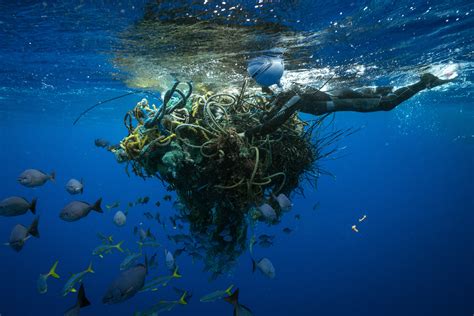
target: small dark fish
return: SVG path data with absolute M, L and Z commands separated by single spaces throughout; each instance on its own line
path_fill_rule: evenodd
M 178 230 L 183 230 L 184 228 L 185 227 L 181 224 L 178 224 L 177 226 Z
M 145 283 L 145 279 L 148 272 L 148 260 L 145 255 L 145 264 L 138 264 L 135 266 L 121 272 L 119 275 L 110 285 L 102 300 L 103 304 L 114 304 L 122 302 L 127 300 L 132 297 L 142 289 Z
M 30 204 L 26 199 L 17 196 L 13 196 L 5 199 L 0 202 L 0 216 L 16 216 L 25 214 L 29 209 L 34 215 L 36 212 L 36 208 L 37 198 L 33 198 Z
M 258 237 L 260 241 L 261 240 L 267 240 L 274 241 L 272 240 L 276 237 L 273 235 L 269 235 L 263 234 Z
M 190 252 L 189 255 L 191 256 L 193 263 L 198 260 L 202 260 L 203 258 L 203 256 L 197 252 L 193 251 L 194 252 Z
M 272 246 L 273 244 L 273 242 L 269 240 L 262 240 L 257 244 L 261 247 L 264 248 L 268 248 Z
M 299 214 L 297 214 L 293 217 L 297 220 L 300 220 L 301 219 L 301 215 Z
M 106 205 L 106 208 L 110 210 L 111 209 L 116 208 L 120 206 L 120 202 L 118 201 L 113 202 L 115 203 L 108 205 L 110 204 Z
M 71 222 L 76 221 L 80 219 L 85 217 L 93 210 L 99 213 L 103 213 L 101 206 L 102 197 L 100 198 L 92 205 L 85 202 L 79 201 L 74 201 L 70 203 L 64 207 L 60 214 L 60 218 L 65 221 Z
M 158 261 L 156 260 L 157 254 L 158 253 L 154 253 L 151 257 L 149 261 L 149 269 L 152 269 L 158 267 Z
M 23 171 L 18 178 L 18 182 L 23 185 L 27 187 L 36 187 L 40 186 L 44 184 L 49 180 L 54 182 L 55 180 L 55 173 L 53 170 L 50 175 L 47 174 L 41 171 L 34 169 L 28 169 L 24 171 Z
M 134 235 L 137 235 L 138 231 L 138 227 L 136 226 L 134 226 L 134 230 L 133 231 Z
M 152 233 L 149 227 L 146 231 L 142 228 L 141 227 L 138 231 L 140 237 L 140 241 L 153 240 L 153 241 L 157 239 L 156 238 Z
M 18 252 L 22 249 L 26 241 L 32 236 L 39 238 L 39 231 L 38 229 L 39 217 L 36 217 L 32 223 L 29 228 L 27 228 L 20 224 L 15 225 L 11 232 L 8 244 L 11 248 Z
M 293 230 L 291 228 L 285 227 L 283 230 L 284 233 L 289 234 L 293 232 Z
M 142 214 L 149 220 L 152 220 L 154 217 L 150 212 L 146 212 Z
M 233 294 L 227 297 L 224 297 L 224 300 L 234 306 L 234 310 L 233 315 L 236 316 L 253 316 L 253 314 L 249 308 L 239 303 L 239 289 L 236 289 Z
M 135 204 L 147 204 L 149 201 L 149 197 L 147 196 L 143 197 L 139 197 L 136 201 Z
M 96 139 L 95 138 L 94 144 L 95 142 L 95 146 L 102 148 L 105 148 L 109 146 L 110 144 L 110 142 L 104 139 L 100 138 Z
M 185 247 L 178 249 L 174 251 L 173 256 L 176 258 L 180 256 L 186 249 Z
M 192 241 L 191 237 L 187 236 L 189 235 L 181 234 L 178 234 L 174 235 L 168 235 L 168 239 L 173 241 L 175 243 L 181 243 L 187 241 Z
M 129 202 L 128 205 L 129 208 L 131 208 L 135 205 L 134 204 L 133 202 Z
M 171 201 L 172 200 L 172 196 L 170 195 L 164 195 L 163 199 L 166 201 Z
M 320 207 L 320 202 L 318 202 L 314 204 L 312 208 L 313 211 L 315 211 L 319 209 Z
M 156 212 L 155 218 L 159 224 L 162 224 L 161 217 L 160 213 L 158 212 Z
M 84 189 L 83 180 L 81 179 L 80 181 L 75 179 L 70 179 L 67 183 L 65 187 L 67 192 L 71 194 L 71 195 L 82 194 Z
M 169 218 L 172 224 L 173 229 L 177 230 L 175 229 L 177 229 L 177 225 L 176 220 L 174 217 L 170 216 Z
M 65 311 L 64 316 L 79 316 L 80 314 L 80 309 L 88 306 L 92 304 L 89 301 L 86 296 L 84 287 L 82 283 L 81 284 L 78 293 L 76 304 L 67 310 Z
M 162 202 L 158 201 L 155 203 L 156 207 L 160 207 L 161 203 Z

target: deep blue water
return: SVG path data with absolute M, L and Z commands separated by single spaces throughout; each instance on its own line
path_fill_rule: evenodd
M 471 1 L 361 1 L 294 1 L 285 9 L 271 3 L 283 18 L 282 23 L 314 37 L 305 48 L 316 56 L 312 62 L 289 65 L 293 70 L 363 66 L 368 70 L 357 79 L 345 79 L 350 84 L 405 84 L 431 64 L 436 70 L 452 63 L 458 65 L 459 77 L 451 84 L 419 94 L 393 111 L 369 114 L 337 113 L 334 128 L 362 127 L 358 132 L 339 141 L 338 159 L 324 161 L 324 168 L 336 177 L 322 176 L 316 190 L 305 184 L 305 196 L 293 195 L 294 208 L 277 227 L 258 224 L 257 231 L 276 235 L 275 245 L 270 249 L 258 248 L 258 257 L 270 257 L 278 273 L 272 281 L 258 273 L 252 274 L 249 253 L 242 255 L 232 273 L 210 282 L 199 261 L 193 264 L 190 257 L 180 256 L 178 261 L 183 277 L 172 285 L 194 291 L 190 305 L 178 307 L 168 315 L 231 315 L 232 307 L 225 302 L 199 303 L 200 296 L 232 284 L 240 288 L 240 300 L 257 315 L 470 315 L 474 312 L 474 163 L 473 44 L 474 8 Z M 116 252 L 101 259 L 90 254 L 99 243 L 95 233 L 111 234 L 127 248 L 136 249 L 132 228 L 141 222 L 148 225 L 166 247 L 173 249 L 162 228 L 142 215 L 147 210 L 155 211 L 154 201 L 160 200 L 162 216 L 173 214 L 172 203 L 162 200 L 167 191 L 158 180 L 129 177 L 109 153 L 94 146 L 94 139 L 101 137 L 117 142 L 127 133 L 122 123 L 123 114 L 142 97 L 134 96 L 108 104 L 87 116 L 75 127 L 71 123 L 83 109 L 97 102 L 129 91 L 126 80 L 134 74 L 115 60 L 116 51 L 125 51 L 120 35 L 143 18 L 146 2 L 123 1 L 119 4 L 92 1 L 68 2 L 1 1 L 0 8 L 0 132 L 1 199 L 13 195 L 38 198 L 41 239 L 31 238 L 19 254 L 4 246 L 0 252 L 0 315 L 60 315 L 76 301 L 74 293 L 62 298 L 60 292 L 69 275 L 85 269 L 92 259 L 95 272 L 84 279 L 87 295 L 92 305 L 82 310 L 80 315 L 131 315 L 136 310 L 143 310 L 162 299 L 176 299 L 176 294 L 170 287 L 154 292 L 141 293 L 119 305 L 103 305 L 101 299 L 108 285 L 118 273 L 122 255 Z M 125 227 L 119 228 L 112 223 L 113 211 L 93 213 L 81 221 L 70 223 L 59 220 L 58 213 L 72 198 L 63 187 L 70 177 L 85 178 L 85 190 L 80 199 L 91 202 L 102 196 L 106 205 L 118 200 L 124 205 L 140 196 L 150 196 L 151 203 L 131 209 Z M 17 183 L 17 176 L 27 167 L 56 172 L 58 180 L 35 189 L 26 188 Z M 56 259 L 61 280 L 48 279 L 49 292 L 41 296 L 36 289 L 38 274 L 47 272 Z M 7 243 L 12 226 L 18 223 L 29 225 L 34 217 L 29 213 L 20 217 L 0 218 L 1 239 Z M 159 274 L 165 274 L 163 248 L 158 248 Z M 350 228 L 365 213 L 368 219 L 359 225 L 360 233 L 354 233 Z M 296 230 L 288 236 L 280 231 L 286 225 Z M 297 212 L 303 217 L 299 222 L 293 218 Z

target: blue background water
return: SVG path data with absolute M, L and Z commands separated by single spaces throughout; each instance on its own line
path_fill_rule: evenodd
M 200 304 L 197 298 L 216 289 L 223 289 L 232 283 L 241 288 L 241 301 L 259 315 L 470 315 L 474 313 L 474 182 L 473 108 L 472 97 L 473 5 L 468 1 L 392 1 L 312 2 L 300 4 L 292 14 L 301 20 L 295 27 L 307 30 L 328 28 L 327 36 L 317 51 L 331 66 L 361 57 L 361 63 L 380 65 L 387 75 L 376 79 L 384 82 L 400 75 L 399 71 L 430 63 L 454 62 L 461 65 L 458 81 L 442 89 L 421 93 L 392 112 L 368 114 L 343 113 L 336 116 L 336 128 L 363 127 L 361 131 L 341 141 L 340 146 L 346 146 L 340 159 L 325 162 L 325 167 L 337 177 L 322 177 L 316 191 L 306 187 L 306 197 L 294 196 L 294 213 L 300 213 L 303 219 L 298 222 L 289 214 L 280 226 L 270 228 L 260 225 L 258 231 L 277 234 L 275 246 L 269 249 L 257 248 L 257 256 L 270 257 L 277 270 L 277 278 L 271 281 L 260 274 L 252 274 L 249 254 L 242 255 L 233 274 L 209 283 L 200 263 L 193 264 L 186 255 L 178 259 L 184 278 L 173 284 L 194 291 L 194 297 L 189 305 L 172 311 L 169 315 L 231 315 L 231 306 L 223 302 Z M 41 238 L 28 240 L 23 250 L 17 254 L 7 247 L 0 250 L 0 315 L 57 315 L 75 303 L 75 295 L 61 297 L 60 291 L 69 274 L 84 270 L 92 259 L 96 273 L 85 278 L 86 293 L 93 305 L 81 311 L 81 315 L 131 315 L 134 310 L 146 308 L 161 299 L 174 299 L 176 295 L 169 287 L 154 293 L 143 293 L 120 305 L 108 306 L 102 304 L 101 299 L 109 283 L 118 273 L 121 254 L 113 254 L 99 260 L 90 253 L 99 243 L 95 233 L 113 234 L 115 240 L 125 240 L 125 247 L 135 248 L 132 227 L 141 222 L 148 224 L 141 212 L 155 209 L 154 202 L 160 199 L 162 214 L 172 214 L 171 203 L 162 201 L 165 190 L 158 181 L 129 178 L 111 155 L 93 145 L 94 138 L 103 137 L 117 141 L 126 133 L 120 119 L 136 100 L 132 98 L 107 105 L 73 128 L 72 120 L 81 110 L 97 101 L 123 93 L 127 88 L 115 76 L 121 72 L 110 62 L 118 42 L 116 34 L 142 17 L 144 3 L 123 1 L 119 6 L 101 2 L 59 3 L 5 3 L 0 4 L 0 135 L 1 197 L 16 195 L 38 198 Z M 76 223 L 62 222 L 58 216 L 60 209 L 72 199 L 63 188 L 69 177 L 85 178 L 84 200 L 91 201 L 103 196 L 105 205 L 119 199 L 124 204 L 147 194 L 153 203 L 130 211 L 125 228 L 117 228 L 112 222 L 113 212 L 95 213 Z M 26 168 L 57 171 L 57 181 L 36 189 L 23 188 L 16 181 L 17 176 Z M 356 25 L 346 40 L 355 45 L 356 52 L 344 49 L 337 54 L 339 33 L 327 25 L 352 15 Z M 59 260 L 58 272 L 62 280 L 49 279 L 49 293 L 41 296 L 35 289 L 39 273 L 46 273 L 55 260 Z M 0 219 L 1 238 L 6 242 L 12 227 L 19 222 L 28 226 L 34 217 L 30 214 L 19 217 Z M 368 216 L 357 235 L 350 228 L 363 213 Z M 162 229 L 150 222 L 159 239 L 171 248 Z M 162 248 L 159 248 L 160 273 L 165 273 Z M 290 236 L 280 233 L 285 225 L 296 230 Z M 415 20 L 429 9 L 429 19 Z M 312 208 L 318 201 L 321 205 L 315 212 Z

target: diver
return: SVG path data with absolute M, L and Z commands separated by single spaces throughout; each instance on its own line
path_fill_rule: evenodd
M 353 89 L 349 88 L 337 89 L 325 92 L 313 87 L 294 84 L 275 96 L 272 109 L 263 119 L 260 125 L 245 132 L 247 137 L 257 134 L 264 135 L 273 132 L 297 111 L 314 115 L 323 115 L 343 111 L 365 112 L 390 111 L 419 92 L 428 89 L 453 81 L 449 79 L 441 79 L 430 73 L 420 75 L 420 80 L 413 84 L 396 89 L 392 86 L 364 87 Z M 248 71 L 250 76 L 265 89 L 268 89 L 268 83 L 276 84 L 281 86 L 280 81 L 283 71 L 281 64 L 281 59 L 272 60 L 267 59 L 267 64 L 262 64 L 260 69 L 254 70 L 251 66 L 256 63 L 251 62 Z M 272 65 L 276 63 L 278 68 Z

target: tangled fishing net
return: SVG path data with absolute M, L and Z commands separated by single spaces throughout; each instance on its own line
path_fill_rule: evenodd
M 266 133 L 247 133 L 251 130 L 261 125 L 261 121 L 279 106 L 274 96 L 247 89 L 245 82 L 242 88 L 233 92 L 215 93 L 211 92 L 193 93 L 191 83 L 177 83 L 165 93 L 162 105 L 158 107 L 143 99 L 125 115 L 124 121 L 129 133 L 113 151 L 118 161 L 127 163 L 135 174 L 143 178 L 156 177 L 168 184 L 168 189 L 176 191 L 180 205 L 180 218 L 189 223 L 189 231 L 196 248 L 204 253 L 203 258 L 206 268 L 215 275 L 229 270 L 237 258 L 247 247 L 247 230 L 260 220 L 275 225 L 283 213 L 270 195 L 283 193 L 288 196 L 294 191 L 301 188 L 301 182 L 305 177 L 314 184 L 320 174 L 316 161 L 328 155 L 321 150 L 341 135 L 337 131 L 319 140 L 314 134 L 321 130 L 324 117 L 309 124 L 301 120 L 294 114 L 283 124 Z M 265 219 L 257 207 L 263 203 L 269 203 L 275 210 L 278 217 L 274 220 Z

